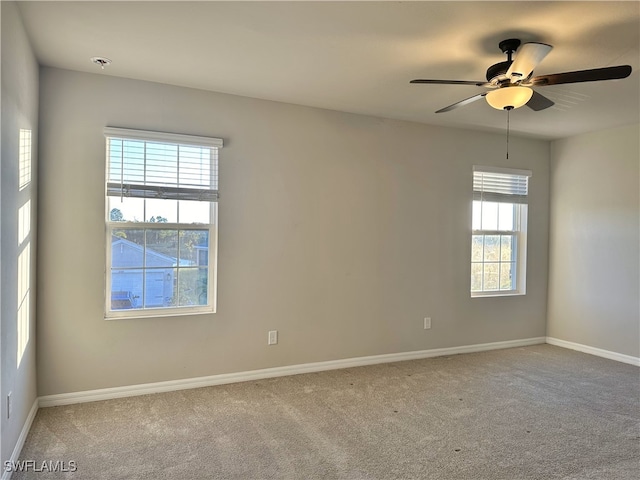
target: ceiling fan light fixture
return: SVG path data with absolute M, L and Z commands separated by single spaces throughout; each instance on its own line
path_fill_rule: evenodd
M 531 98 L 533 94 L 533 90 L 529 87 L 517 86 L 510 86 L 496 89 L 491 91 L 486 94 L 486 99 L 490 106 L 498 110 L 519 108 L 525 105 Z

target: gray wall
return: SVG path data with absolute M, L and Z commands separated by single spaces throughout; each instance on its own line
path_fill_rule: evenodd
M 36 397 L 35 326 L 35 268 L 36 236 L 35 227 L 37 168 L 38 81 L 39 75 L 38 66 L 25 33 L 19 13 L 14 3 L 2 1 L 0 5 L 2 22 L 1 33 L 2 82 L 1 91 L 1 174 L 0 191 L 1 219 L 0 242 L 0 288 L 1 370 L 0 409 L 2 445 L 1 451 L 2 461 L 7 460 L 15 447 L 18 437 Z M 29 338 L 18 366 L 18 258 L 28 246 L 31 255 L 30 270 L 21 272 L 21 279 L 28 278 L 29 302 L 29 314 L 27 318 Z M 19 190 L 19 138 L 21 129 L 32 131 L 32 178 L 30 184 Z M 29 235 L 20 242 L 18 236 L 18 210 L 30 200 L 31 218 Z M 12 392 L 12 409 L 11 418 L 7 419 L 7 407 L 6 396 Z
M 41 70 L 40 234 L 46 239 L 39 248 L 38 345 L 39 395 L 44 395 L 194 377 L 334 359 L 545 336 L 547 299 L 549 142 L 513 137 L 509 162 L 504 159 L 505 136 L 380 119 L 107 76 L 45 68 Z M 108 321 L 103 320 L 105 255 L 104 198 L 104 126 L 132 128 L 221 137 L 225 140 L 220 162 L 218 313 L 212 315 Z M 473 163 L 533 169 L 530 198 L 527 296 L 470 299 L 470 212 Z M 280 330 L 279 345 L 267 347 L 267 330 Z M 433 329 L 422 330 L 422 317 L 433 317 Z
M 639 205 L 640 151 L 640 131 L 639 124 L 616 129 L 592 133 L 552 142 L 551 207 L 548 336 L 636 357 L 640 356 L 640 285 L 639 280 L 640 212 Z

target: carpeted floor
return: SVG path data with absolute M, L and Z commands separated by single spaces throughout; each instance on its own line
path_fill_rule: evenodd
M 640 370 L 636 367 L 548 345 L 528 347 L 378 365 L 122 399 L 40 409 L 22 451 L 21 460 L 76 462 L 76 473 L 15 472 L 12 479 L 176 479 L 432 479 L 436 480 L 597 479 L 638 479 L 640 470 Z

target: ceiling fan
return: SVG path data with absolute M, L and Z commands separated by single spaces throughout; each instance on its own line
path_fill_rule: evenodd
M 552 49 L 551 45 L 533 42 L 521 44 L 520 39 L 507 39 L 499 43 L 500 50 L 507 55 L 507 60 L 493 65 L 488 68 L 486 74 L 487 81 L 443 80 L 419 79 L 411 80 L 411 84 L 435 84 L 472 85 L 489 88 L 490 91 L 478 94 L 438 110 L 436 113 L 447 112 L 461 106 L 467 105 L 484 97 L 492 107 L 501 110 L 511 110 L 525 105 L 535 111 L 543 110 L 554 105 L 553 101 L 535 91 L 530 87 L 540 87 L 553 85 L 627 78 L 631 74 L 632 68 L 628 65 L 624 65 L 561 73 L 542 75 L 533 77 L 533 71 Z M 516 51 L 515 60 L 511 58 Z

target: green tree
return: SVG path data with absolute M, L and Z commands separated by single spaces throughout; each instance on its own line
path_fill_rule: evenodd
M 121 210 L 117 208 L 113 208 L 110 212 L 109 216 L 110 220 L 111 221 L 115 222 L 119 222 L 124 221 L 124 216 Z

